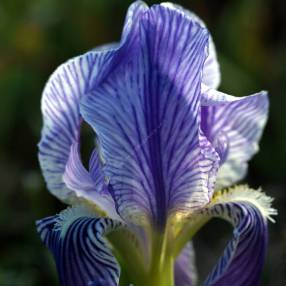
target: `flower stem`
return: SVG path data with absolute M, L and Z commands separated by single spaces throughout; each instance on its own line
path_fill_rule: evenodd
M 153 235 L 152 252 L 152 257 L 149 275 L 148 279 L 148 283 L 145 285 L 156 286 L 174 286 L 174 258 L 168 252 L 167 241 L 168 243 L 168 238 L 166 234 L 157 234 L 159 233 Z

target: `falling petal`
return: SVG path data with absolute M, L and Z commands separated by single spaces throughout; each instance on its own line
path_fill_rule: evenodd
M 49 249 L 53 253 L 56 263 L 60 282 L 62 286 L 76 286 L 99 285 L 106 285 L 113 286 L 118 285 L 120 270 L 116 260 L 113 256 L 107 242 L 104 237 L 108 233 L 122 227 L 122 224 L 107 218 L 100 218 L 96 217 L 87 210 L 81 207 L 67 209 L 59 215 L 43 219 L 37 222 L 37 228 L 42 240 Z
M 245 186 L 239 186 L 227 191 L 218 193 L 210 205 L 201 212 L 205 215 L 212 217 L 218 217 L 226 220 L 234 226 L 233 237 L 227 245 L 222 257 L 218 261 L 212 272 L 208 277 L 203 285 L 214 286 L 225 286 L 229 285 L 236 286 L 251 286 L 260 285 L 260 277 L 262 270 L 266 251 L 267 241 L 267 224 L 266 219 L 277 213 L 271 206 L 272 199 L 259 191 L 252 190 Z

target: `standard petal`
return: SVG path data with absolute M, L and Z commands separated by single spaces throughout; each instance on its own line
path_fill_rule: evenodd
M 207 138 L 213 145 L 220 156 L 221 161 L 221 166 L 219 170 L 216 184 L 218 189 L 222 187 L 229 186 L 243 178 L 247 169 L 247 163 L 250 159 L 258 150 L 258 144 L 268 116 L 268 98 L 266 92 L 261 92 L 245 97 L 234 97 L 203 86 L 201 114 L 201 128 Z
M 196 285 L 197 281 L 197 272 L 195 264 L 195 255 L 192 243 L 190 241 L 185 247 L 181 253 L 177 258 L 175 264 L 175 286 L 192 286 Z
M 37 228 L 42 240 L 52 253 L 55 259 L 57 267 L 60 283 L 63 286 L 71 286 L 104 285 L 113 286 L 118 285 L 120 270 L 116 260 L 112 254 L 108 244 L 104 237 L 108 233 L 121 227 L 121 223 L 112 220 L 107 218 L 98 218 L 81 207 L 67 209 L 62 214 L 43 219 L 37 222 Z
M 39 144 L 39 159 L 43 174 L 49 189 L 54 195 L 63 200 L 69 199 L 72 193 L 70 189 L 66 187 L 62 179 L 70 153 L 71 147 L 74 141 L 78 141 L 80 134 L 80 127 L 82 120 L 79 109 L 79 101 L 100 79 L 108 74 L 109 70 L 120 63 L 129 52 L 136 41 L 137 34 L 138 18 L 139 13 L 145 9 L 143 3 L 137 2 L 130 7 L 127 15 L 121 43 L 119 45 L 110 47 L 110 49 L 101 49 L 89 52 L 81 56 L 75 58 L 60 66 L 50 78 L 44 90 L 42 98 L 42 110 L 44 123 L 41 140 Z
M 89 95 L 82 100 L 81 110 L 85 120 L 91 124 L 98 136 L 105 163 L 105 172 L 109 178 L 119 213 L 126 218 L 151 217 L 156 224 L 161 226 L 165 224 L 168 213 L 174 210 L 188 210 L 199 207 L 209 201 L 209 185 L 210 175 L 216 162 L 215 152 L 199 135 L 199 111 L 202 68 L 205 60 L 208 35 L 206 30 L 197 23 L 192 21 L 182 13 L 159 5 L 155 5 L 143 14 L 140 24 L 140 51 L 123 65 L 119 66 Z
M 209 37 L 208 56 L 204 64 L 202 82 L 209 87 L 212 88 L 217 89 L 220 84 L 221 79 L 220 68 L 217 58 L 217 56 L 215 46 L 212 38 L 210 34 Z M 171 3 L 162 3 L 163 6 L 178 10 L 182 12 L 193 21 L 199 23 L 203 28 L 207 28 L 204 22 L 195 14 L 179 5 Z
M 267 225 L 266 218 L 277 213 L 270 206 L 272 199 L 258 191 L 252 190 L 244 186 L 240 186 L 228 191 L 218 193 L 211 205 L 202 211 L 206 215 L 213 217 L 219 217 L 224 219 L 231 223 L 234 227 L 233 238 L 228 244 L 222 256 L 203 285 L 220 286 L 228 285 L 239 286 L 251 286 L 260 285 L 259 281 L 263 266 L 267 244 Z

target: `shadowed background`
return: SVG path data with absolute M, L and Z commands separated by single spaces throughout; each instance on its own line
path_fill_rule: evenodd
M 40 171 L 37 158 L 37 147 L 42 123 L 40 109 L 41 92 L 48 77 L 59 64 L 98 45 L 119 40 L 126 10 L 131 1 L 123 0 L 13 0 L 0 0 L 0 193 L 0 286 L 27 286 L 58 285 L 53 260 L 35 232 L 34 220 L 60 212 L 64 207 L 59 201 L 50 195 L 46 189 Z M 285 8 L 283 1 L 273 0 L 237 0 L 181 1 L 176 2 L 193 10 L 207 23 L 216 43 L 222 74 L 222 82 L 220 90 L 238 96 L 251 94 L 262 89 L 268 90 L 270 94 L 270 117 L 260 145 L 261 150 L 251 162 L 248 176 L 245 181 L 253 187 L 262 186 L 265 191 L 276 199 L 274 205 L 279 211 L 276 224 L 269 226 L 270 245 L 263 275 L 263 285 L 279 286 L 285 285 L 286 275 L 286 97 L 284 90 L 286 79 L 286 31 Z M 199 274 L 202 280 L 210 270 L 221 253 L 231 233 L 231 228 L 225 223 L 214 220 L 205 227 L 195 239 Z M 145 1 L 150 5 L 159 1 Z

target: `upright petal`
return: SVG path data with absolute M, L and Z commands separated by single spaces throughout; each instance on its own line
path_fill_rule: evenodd
M 182 252 L 178 257 L 176 260 L 175 265 L 175 286 L 192 286 L 196 285 L 197 279 L 197 272 L 195 264 L 195 255 L 192 243 L 190 241 L 185 247 Z
M 271 199 L 258 191 L 252 190 L 244 186 L 239 186 L 227 192 L 222 192 L 217 194 L 210 206 L 203 210 L 204 213 L 212 217 L 220 217 L 230 222 L 234 226 L 233 237 L 227 246 L 222 256 L 203 285 L 220 286 L 226 286 L 230 285 L 237 286 L 255 286 L 260 285 L 260 277 L 263 267 L 267 244 L 267 227 L 266 218 L 277 213 L 270 207 Z
M 218 62 L 217 57 L 215 46 L 212 38 L 210 34 L 209 36 L 208 55 L 206 60 L 204 64 L 202 82 L 209 87 L 214 89 L 218 88 L 219 85 L 221 80 L 220 67 Z M 193 21 L 197 22 L 201 27 L 206 28 L 206 26 L 204 22 L 195 14 L 179 5 L 167 2 L 162 4 L 163 6 L 178 10 L 182 12 Z
M 43 219 L 37 222 L 37 227 L 43 241 L 53 254 L 56 262 L 60 283 L 63 286 L 85 286 L 89 285 L 112 286 L 118 285 L 120 269 L 115 258 L 114 258 L 104 237 L 109 232 L 121 227 L 121 223 L 105 218 L 98 218 L 81 207 L 68 209 L 61 214 Z
M 82 120 L 79 109 L 79 100 L 103 77 L 107 75 L 110 69 L 112 70 L 114 65 L 117 65 L 124 57 L 124 52 L 126 56 L 136 41 L 138 16 L 146 7 L 141 2 L 137 2 L 130 7 L 128 12 L 124 29 L 121 43 L 115 47 L 114 45 L 109 49 L 101 49 L 89 52 L 83 55 L 70 60 L 66 63 L 62 65 L 53 73 L 45 87 L 42 98 L 42 110 L 44 123 L 41 140 L 39 144 L 39 158 L 44 177 L 47 183 L 49 189 L 54 195 L 63 200 L 69 199 L 72 192 L 64 183 L 62 179 L 70 153 L 73 142 L 79 141 L 80 133 L 80 128 Z
M 188 210 L 199 207 L 209 202 L 209 181 L 211 181 L 216 158 L 214 150 L 199 135 L 199 111 L 202 68 L 205 60 L 208 35 L 205 29 L 182 13 L 159 5 L 155 5 L 143 14 L 140 23 L 140 51 L 123 64 L 120 65 L 86 97 L 82 101 L 82 106 L 81 110 L 85 120 L 91 124 L 98 136 L 105 163 L 105 172 L 109 178 L 114 198 L 117 204 L 119 213 L 124 217 L 129 219 L 151 217 L 154 223 L 160 226 L 165 224 L 168 213 L 180 210 Z
M 228 186 L 243 178 L 247 169 L 247 162 L 258 150 L 258 143 L 265 125 L 268 113 L 268 98 L 266 92 L 261 92 L 245 97 L 234 97 L 203 86 L 201 116 L 201 126 L 205 135 L 213 145 L 220 156 L 221 161 L 221 166 L 218 173 L 217 182 L 217 188 Z

